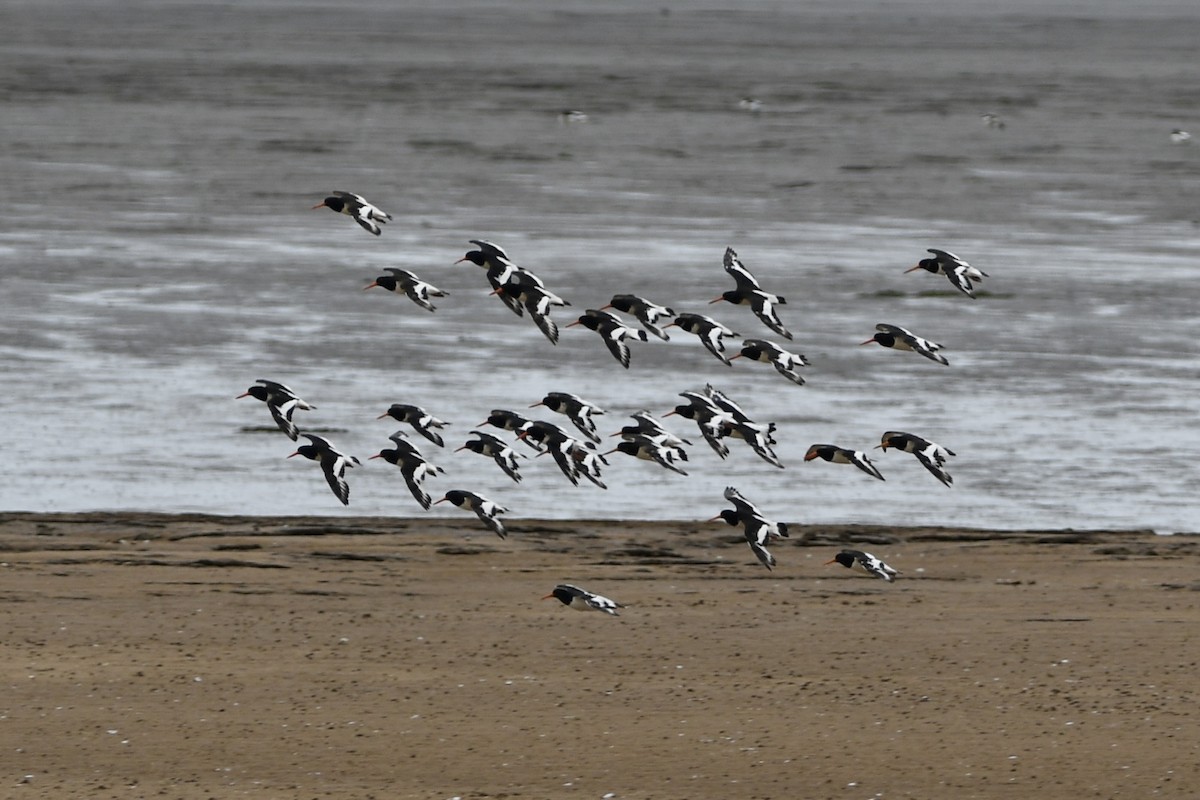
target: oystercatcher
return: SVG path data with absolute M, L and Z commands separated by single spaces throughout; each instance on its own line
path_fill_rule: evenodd
M 300 434 L 309 440 L 311 444 L 299 446 L 287 459 L 298 455 L 319 462 L 328 484 L 343 505 L 349 505 L 349 487 L 344 477 L 346 468 L 362 464 L 356 457 L 346 455 L 337 450 L 328 440 L 314 434 Z
M 651 461 L 682 475 L 688 475 L 686 471 L 676 465 L 676 461 L 687 461 L 686 451 L 679 447 L 666 444 L 664 440 L 657 439 L 642 435 L 636 435 L 621 442 L 614 448 L 603 455 L 619 452 L 644 460 Z
M 798 385 L 805 385 L 805 380 L 795 369 L 811 365 L 804 355 L 790 352 L 776 344 L 767 340 L 757 339 L 745 339 L 739 353 L 730 357 L 731 361 L 738 358 L 745 357 L 755 361 L 771 364 L 777 372 Z
M 875 448 L 886 450 L 891 447 L 914 454 L 920 463 L 946 486 L 951 488 L 953 479 L 944 467 L 948 457 L 957 455 L 954 452 L 931 441 L 910 433 L 891 431 L 883 433 L 881 444 Z
M 294 441 L 298 439 L 297 427 L 292 420 L 293 412 L 298 408 L 304 410 L 315 410 L 316 407 L 299 398 L 292 389 L 281 383 L 263 379 L 257 379 L 256 384 L 234 399 L 250 396 L 265 402 L 272 417 L 279 428 Z
M 437 310 L 429 298 L 434 297 L 445 297 L 448 293 L 422 280 L 410 271 L 396 268 L 384 268 L 391 275 L 378 277 L 370 284 L 364 287 L 364 291 L 377 287 L 394 292 L 403 293 L 419 306 L 431 312 Z
M 395 403 L 385 412 L 376 419 L 390 417 L 398 421 L 410 424 L 414 429 L 439 447 L 444 447 L 444 442 L 442 437 L 434 428 L 440 429 L 450 424 L 433 416 L 420 406 L 400 403 Z
M 687 332 L 697 336 L 709 352 L 728 366 L 732 366 L 731 362 L 725 355 L 724 337 L 730 337 L 740 335 L 719 322 L 708 316 L 694 313 L 683 313 L 676 316 L 675 320 L 663 327 L 676 326 Z
M 735 509 L 725 509 L 707 521 L 712 522 L 720 519 L 732 526 L 743 526 L 745 540 L 759 561 L 770 570 L 776 565 L 776 558 L 767 550 L 766 545 L 774 538 L 788 538 L 788 528 L 786 524 L 768 519 L 753 502 L 748 501 L 735 487 L 726 487 L 724 497 L 735 505 Z
M 377 236 L 382 232 L 378 223 L 385 223 L 393 217 L 356 194 L 342 191 L 334 191 L 331 195 L 326 197 L 322 202 L 312 207 L 314 209 L 325 207 L 333 211 L 350 216 L 362 227 Z
M 927 251 L 935 257 L 920 260 L 916 265 L 906 270 L 907 273 L 922 269 L 934 274 L 944 274 L 953 286 L 965 295 L 975 299 L 974 283 L 980 283 L 984 277 L 989 277 L 986 273 L 972 266 L 964 260 L 950 252 L 930 247 Z
M 774 332 L 790 340 L 793 336 L 785 327 L 779 318 L 775 306 L 786 304 L 786 298 L 764 291 L 756 278 L 744 265 L 731 247 L 727 247 L 723 259 L 723 264 L 726 271 L 735 281 L 737 285 L 736 289 L 727 291 L 720 296 L 710 301 L 710 304 L 723 301 L 736 305 L 748 305 L 757 317 Z
M 428 462 L 417 447 L 409 441 L 403 431 L 397 431 L 388 438 L 396 444 L 395 449 L 385 449 L 367 459 L 382 458 L 400 469 L 409 490 L 413 496 L 424 509 L 428 510 L 431 505 L 431 496 L 424 490 L 423 483 L 426 478 L 446 473 L 444 469 Z
M 669 335 L 657 324 L 660 320 L 676 317 L 675 311 L 668 307 L 656 304 L 643 297 L 632 294 L 615 294 L 608 305 L 601 307 L 600 312 L 612 308 L 624 313 L 631 314 L 636 317 L 644 328 L 662 340 L 669 340 Z
M 862 345 L 877 343 L 886 348 L 916 352 L 929 359 L 948 366 L 948 360 L 938 352 L 944 346 L 918 336 L 904 328 L 886 323 L 881 323 L 876 326 L 877 331 L 872 338 L 860 343 Z
M 565 605 L 578 611 L 600 611 L 615 616 L 619 616 L 617 609 L 626 607 L 611 599 L 569 584 L 558 584 L 551 593 L 540 599 L 544 600 L 554 598 L 561 601 Z
M 448 502 L 462 509 L 473 511 L 484 524 L 502 539 L 506 538 L 507 532 L 498 515 L 509 511 L 503 507 L 483 496 L 469 491 L 456 489 L 446 493 L 444 497 L 434 502 L 434 506 L 443 502 Z
M 629 369 L 631 354 L 627 341 L 630 337 L 645 342 L 649 339 L 646 331 L 628 326 L 615 315 L 603 310 L 588 309 L 577 319 L 566 327 L 581 325 L 599 334 L 610 352 L 624 368 Z
M 824 565 L 838 563 L 845 567 L 863 572 L 869 575 L 881 578 L 891 583 L 899 573 L 876 556 L 859 550 L 844 549 Z
M 491 457 L 500 468 L 515 482 L 521 482 L 522 478 L 519 472 L 518 454 L 506 442 L 491 434 L 479 431 L 471 431 L 471 435 L 478 437 L 467 441 L 453 452 L 470 450 L 481 455 Z
M 594 442 L 599 443 L 601 439 L 597 432 L 597 428 L 592 415 L 602 415 L 606 412 L 595 404 L 585 400 L 577 395 L 569 393 L 552 391 L 547 393 L 542 400 L 528 407 L 533 408 L 543 405 L 554 412 L 566 415 L 580 432 Z
M 812 444 L 803 459 L 807 462 L 819 458 L 831 463 L 844 464 L 852 464 L 864 472 L 880 480 L 886 480 L 876 467 L 863 452 L 845 448 L 830 444 Z

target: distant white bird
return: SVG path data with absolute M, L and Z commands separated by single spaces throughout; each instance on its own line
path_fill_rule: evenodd
M 1181 129 L 1175 129 L 1170 132 L 1169 139 L 1172 144 L 1180 145 L 1189 143 L 1192 137 L 1190 133 Z
M 994 113 L 983 113 L 981 116 L 981 120 L 984 125 L 989 128 L 1002 130 L 1007 126 L 1003 119 Z

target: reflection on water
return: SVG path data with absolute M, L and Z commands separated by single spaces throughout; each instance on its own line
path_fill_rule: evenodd
M 595 85 L 600 111 L 587 126 L 559 126 L 514 65 L 500 96 L 472 83 L 471 66 L 439 62 L 447 104 L 435 104 L 421 80 L 393 90 L 422 98 L 409 110 L 311 87 L 322 80 L 294 67 L 285 31 L 247 65 L 213 39 L 208 67 L 187 66 L 155 48 L 160 82 L 196 81 L 183 96 L 146 84 L 148 103 L 102 82 L 21 87 L 9 107 L 0 168 L 28 190 L 0 232 L 0 346 L 6 431 L 0 508 L 14 510 L 134 509 L 249 514 L 421 515 L 394 468 L 377 459 L 351 472 L 352 506 L 343 513 L 312 462 L 284 459 L 294 448 L 254 399 L 232 400 L 258 377 L 286 382 L 319 408 L 296 418 L 363 459 L 384 447 L 396 423 L 374 419 L 393 402 L 417 402 L 451 423 L 445 451 L 421 445 L 448 473 L 429 482 L 433 494 L 463 487 L 494 497 L 519 517 L 704 519 L 722 509 L 722 488 L 732 484 L 781 519 L 818 523 L 945 524 L 1003 528 L 1151 527 L 1164 532 L 1195 530 L 1197 318 L 1200 240 L 1193 225 L 1149 213 L 1160 192 L 1194 191 L 1195 168 L 1141 170 L 1133 181 L 1095 169 L 1106 154 L 1049 151 L 1021 143 L 1020 112 L 997 151 L 972 127 L 954 158 L 913 157 L 912 127 L 945 137 L 944 114 L 895 106 L 863 143 L 821 138 L 830 125 L 846 132 L 877 97 L 851 109 L 840 95 L 814 95 L 800 113 L 749 118 L 690 84 L 672 104 L 646 85 Z M 695 441 L 685 478 L 617 453 L 610 456 L 606 490 L 568 484 L 549 459 L 532 459 L 519 486 L 473 452 L 450 453 L 494 407 L 524 411 L 550 390 L 575 392 L 607 409 L 601 431 L 614 432 L 642 407 L 660 415 L 710 381 L 759 419 L 778 423 L 780 471 L 737 442 L 721 462 L 684 419 L 668 418 L 672 430 Z M 746 359 L 726 368 L 676 328 L 670 342 L 633 343 L 632 369 L 623 370 L 590 330 L 565 327 L 557 347 L 490 296 L 481 269 L 456 262 L 476 236 L 495 240 L 573 304 L 554 314 L 562 325 L 621 291 L 718 318 L 745 336 L 775 339 L 745 308 L 707 302 L 732 285 L 719 264 L 730 244 L 770 290 L 787 297 L 779 313 L 812 363 L 802 387 Z M 947 491 L 908 454 L 873 451 L 886 483 L 844 466 L 801 460 L 812 442 L 871 449 L 885 430 L 908 430 L 952 448 L 955 488 Z M 940 275 L 901 274 L 932 246 L 953 249 L 991 274 L 978 301 L 959 296 Z M 377 239 L 346 218 L 307 208 L 333 188 L 359 191 L 397 216 Z M 405 267 L 450 292 L 433 315 L 386 291 L 361 291 L 385 267 Z M 949 368 L 908 353 L 858 346 L 880 321 L 901 325 L 945 345 Z M 942 206 L 899 203 L 925 177 L 960 193 Z M 681 71 L 699 55 L 675 39 L 661 68 Z M 116 45 L 88 56 L 108 68 L 125 63 Z M 1030 107 L 1025 119 L 1046 136 L 1049 112 Z M 52 24 L 41 57 L 57 54 Z M 367 44 L 364 59 L 384 59 L 382 46 Z M 222 86 L 230 103 L 212 105 Z

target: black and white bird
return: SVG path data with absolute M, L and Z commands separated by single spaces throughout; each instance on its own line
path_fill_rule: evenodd
M 663 440 L 641 435 L 636 435 L 622 441 L 604 455 L 616 452 L 621 452 L 640 459 L 654 462 L 665 468 L 686 476 L 687 472 L 677 465 L 677 462 L 687 461 L 688 457 L 685 450 L 680 447 L 666 444 Z
M 619 436 L 629 439 L 639 435 L 658 440 L 665 444 L 677 447 L 693 444 L 688 440 L 678 436 L 668 430 L 662 422 L 656 418 L 647 410 L 640 410 L 629 415 L 636 421 L 634 425 L 625 426 L 612 436 Z
M 728 366 L 733 366 L 725 353 L 724 338 L 739 335 L 728 327 L 712 318 L 705 315 L 692 313 L 681 313 L 670 323 L 664 327 L 676 326 L 689 333 L 696 335 L 709 352 Z
M 872 576 L 881 578 L 888 582 L 892 582 L 899 573 L 876 556 L 862 551 L 850 549 L 844 549 L 832 559 L 824 564 L 828 565 L 837 563 L 847 568 L 859 571 Z
M 786 523 L 777 522 L 766 517 L 757 506 L 748 500 L 735 487 L 726 487 L 724 497 L 734 505 L 734 509 L 726 509 L 707 521 L 712 522 L 720 519 L 732 526 L 743 526 L 745 540 L 758 560 L 768 569 L 772 569 L 777 563 L 775 557 L 765 548 L 773 538 L 788 538 L 788 527 Z
M 672 308 L 656 304 L 641 296 L 632 294 L 617 294 L 612 297 L 610 303 L 598 309 L 602 311 L 612 308 L 627 314 L 635 316 L 643 327 L 648 331 L 663 340 L 669 340 L 669 336 L 658 324 L 661 320 L 674 318 L 677 314 Z
M 544 336 L 553 344 L 558 344 L 559 332 L 558 326 L 551 316 L 552 307 L 568 306 L 571 304 L 545 287 L 540 279 L 530 280 L 523 277 L 532 273 L 513 273 L 508 281 L 493 291 L 494 294 L 515 299 L 528 313 Z
M 508 511 L 508 509 L 479 494 L 465 490 L 456 489 L 446 493 L 444 497 L 434 502 L 433 505 L 448 502 L 464 510 L 469 510 L 476 514 L 485 525 L 502 539 L 506 538 L 507 532 L 498 515 Z
M 724 268 L 734 279 L 737 285 L 736 289 L 726 291 L 720 296 L 710 301 L 710 304 L 725 301 L 735 305 L 748 305 L 756 316 L 769 328 L 776 333 L 790 340 L 792 335 L 779 319 L 776 306 L 786 304 L 786 298 L 764 291 L 756 278 L 744 265 L 731 247 L 727 247 L 723 260 Z
M 411 494 L 425 510 L 431 507 L 432 498 L 424 488 L 423 483 L 426 478 L 446 473 L 442 467 L 431 464 L 414 444 L 408 440 L 403 431 L 397 431 L 388 438 L 396 444 L 395 448 L 382 450 L 368 459 L 381 458 L 398 467 Z
M 887 348 L 916 352 L 927 358 L 943 365 L 948 365 L 948 360 L 938 352 L 944 345 L 923 338 L 902 327 L 880 322 L 876 327 L 877 332 L 871 338 L 859 344 L 864 345 L 875 343 Z
M 250 387 L 235 399 L 249 396 L 265 402 L 272 417 L 279 428 L 294 441 L 298 439 L 298 430 L 292 419 L 295 409 L 314 410 L 316 407 L 299 398 L 293 390 L 281 383 L 258 378 L 255 385 Z
M 396 293 L 405 295 L 419 306 L 433 313 L 436 309 L 430 299 L 434 297 L 441 298 L 447 296 L 448 293 L 422 280 L 410 271 L 396 268 L 384 268 L 390 275 L 377 277 L 372 283 L 364 287 L 364 291 L 377 287 Z
M 602 415 L 606 412 L 598 406 L 574 394 L 563 392 L 551 391 L 546 394 L 540 402 L 528 406 L 532 408 L 544 406 L 555 412 L 567 416 L 579 431 L 592 441 L 597 443 L 601 441 L 593 415 Z
M 566 327 L 581 325 L 599 334 L 611 354 L 624 368 L 629 369 L 631 353 L 627 342 L 630 338 L 645 342 L 649 340 L 645 330 L 637 329 L 625 324 L 619 317 L 607 311 L 592 309 L 588 309 L 577 319 Z
M 663 416 L 678 415 L 694 421 L 706 442 L 723 460 L 729 456 L 729 449 L 722 440 L 726 434 L 726 423 L 735 422 L 734 418 L 716 404 L 708 394 L 689 390 L 678 394 L 688 402 L 676 406 Z
M 625 607 L 609 598 L 608 598 L 569 584 L 558 584 L 551 593 L 541 599 L 557 599 L 565 605 L 573 609 L 581 611 L 600 611 L 615 616 L 620 616 L 617 609 Z
M 883 434 L 881 444 L 875 448 L 886 450 L 891 447 L 913 454 L 924 467 L 948 487 L 952 487 L 953 479 L 945 468 L 948 457 L 957 455 L 954 452 L 936 443 L 911 433 L 888 431 Z
M 714 421 L 721 426 L 721 435 L 725 437 L 741 439 L 747 443 L 760 458 L 779 468 L 785 468 L 773 449 L 777 442 L 774 437 L 777 425 L 773 422 L 759 423 L 755 421 L 734 401 L 723 392 L 707 384 L 703 394 L 723 414 Z
M 383 211 L 356 194 L 342 191 L 334 191 L 320 203 L 311 208 L 316 209 L 325 207 L 335 212 L 350 216 L 364 229 L 377 236 L 381 233 L 380 223 L 385 223 L 392 219 L 391 215 Z
M 444 447 L 443 437 L 435 429 L 444 428 L 448 423 L 433 416 L 420 406 L 409 404 L 395 403 L 376 419 L 381 419 L 388 417 L 411 425 L 419 433 L 439 447 Z
M 867 474 L 880 480 L 886 480 L 874 464 L 868 458 L 866 453 L 829 444 L 814 444 L 809 447 L 804 458 L 806 462 L 815 460 L 819 458 L 827 462 L 839 464 L 852 464 Z
M 517 412 L 506 409 L 492 409 L 487 418 L 478 426 L 490 425 L 519 435 L 530 423 L 530 419 Z M 539 452 L 543 449 L 538 441 L 528 438 L 520 438 L 532 449 Z
M 468 450 L 492 458 L 499 467 L 515 482 L 521 482 L 522 477 L 519 471 L 518 457 L 527 458 L 527 456 L 517 454 L 508 443 L 491 434 L 480 431 L 470 432 L 477 439 L 470 439 L 454 451 Z
M 477 249 L 469 251 L 455 263 L 470 262 L 484 269 L 489 283 L 493 291 L 509 309 L 519 316 L 524 316 L 524 307 L 520 300 L 515 296 L 499 291 L 516 272 L 525 273 L 529 276 L 525 280 L 535 281 L 540 280 L 526 270 L 516 265 L 502 248 L 486 240 L 469 240 Z
M 777 372 L 798 385 L 805 385 L 805 379 L 796 370 L 800 367 L 811 365 L 805 356 L 787 351 L 777 344 L 764 339 L 745 339 L 740 352 L 730 357 L 731 361 L 738 358 L 745 357 L 751 360 L 771 364 Z
M 349 504 L 349 487 L 344 477 L 346 468 L 362 464 L 358 458 L 341 453 L 327 440 L 321 436 L 301 433 L 311 444 L 299 446 L 287 459 L 298 455 L 318 462 L 332 491 L 345 506 Z
M 950 252 L 934 248 L 930 248 L 926 251 L 933 254 L 933 258 L 926 258 L 921 260 L 914 266 L 904 271 L 907 273 L 922 269 L 931 273 L 945 275 L 954 287 L 972 299 L 976 297 L 974 284 L 981 282 L 988 274 L 972 266 L 964 260 Z
M 603 462 L 602 456 L 598 456 L 598 460 L 589 457 L 590 445 L 575 437 L 559 426 L 552 422 L 540 420 L 530 420 L 520 430 L 518 437 L 527 441 L 531 440 L 543 451 L 539 456 L 549 454 L 563 473 L 574 485 L 578 485 L 579 477 L 584 477 L 601 488 L 608 488 L 600 478 L 599 463 Z

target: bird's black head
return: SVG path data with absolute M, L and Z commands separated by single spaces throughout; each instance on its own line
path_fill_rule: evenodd
M 250 396 L 265 402 L 268 399 L 269 391 L 267 387 L 260 385 L 256 385 L 248 388 L 246 392 L 238 396 L 241 397 Z
M 724 509 L 709 521 L 714 521 L 720 519 L 730 526 L 736 526 L 740 524 L 740 520 L 737 511 L 734 509 Z
M 624 313 L 631 313 L 635 301 L 632 295 L 614 295 L 611 300 L 609 305 L 613 308 Z
M 745 357 L 755 361 L 759 360 L 765 351 L 759 345 L 746 345 L 741 348 L 740 354 Z
M 559 600 L 569 606 L 574 596 L 569 590 L 562 586 L 556 586 L 554 590 L 551 592 L 551 596 Z
M 460 490 L 450 490 L 445 494 L 444 499 L 445 501 L 457 506 L 460 506 L 464 504 L 466 500 L 466 493 Z
M 378 277 L 374 280 L 374 285 L 389 291 L 395 291 L 398 284 L 397 277 L 390 275 Z
M 557 412 L 565 405 L 565 401 L 561 398 L 552 395 L 548 395 L 542 399 L 542 404 L 552 411 Z
M 939 261 L 935 258 L 927 258 L 919 261 L 916 267 L 934 273 L 938 272 L 939 266 Z
M 289 458 L 298 455 L 311 460 L 320 460 L 320 450 L 315 446 L 310 444 L 299 446 L 297 449 Z
M 383 449 L 376 456 L 372 456 L 372 458 L 381 458 L 394 465 L 401 459 L 401 451 L 397 449 Z
M 473 250 L 465 253 L 463 257 L 456 263 L 460 263 L 463 261 L 468 261 L 480 267 L 486 267 L 487 257 L 481 250 Z
M 875 333 L 872 338 L 879 344 L 884 347 L 893 347 L 896 342 L 896 338 L 893 334 L 880 331 Z
M 591 314 L 584 314 L 577 319 L 576 323 L 585 327 L 591 330 L 596 331 L 602 322 L 602 318 Z
M 681 404 L 674 407 L 673 413 L 688 419 L 696 419 L 696 408 L 690 404 Z
M 341 212 L 345 206 L 345 202 L 342 198 L 334 196 L 327 196 L 320 205 L 331 209 L 336 212 Z
M 855 565 L 856 555 L 853 551 L 843 550 L 836 555 L 829 563 L 833 563 L 835 562 L 847 568 L 851 568 Z

